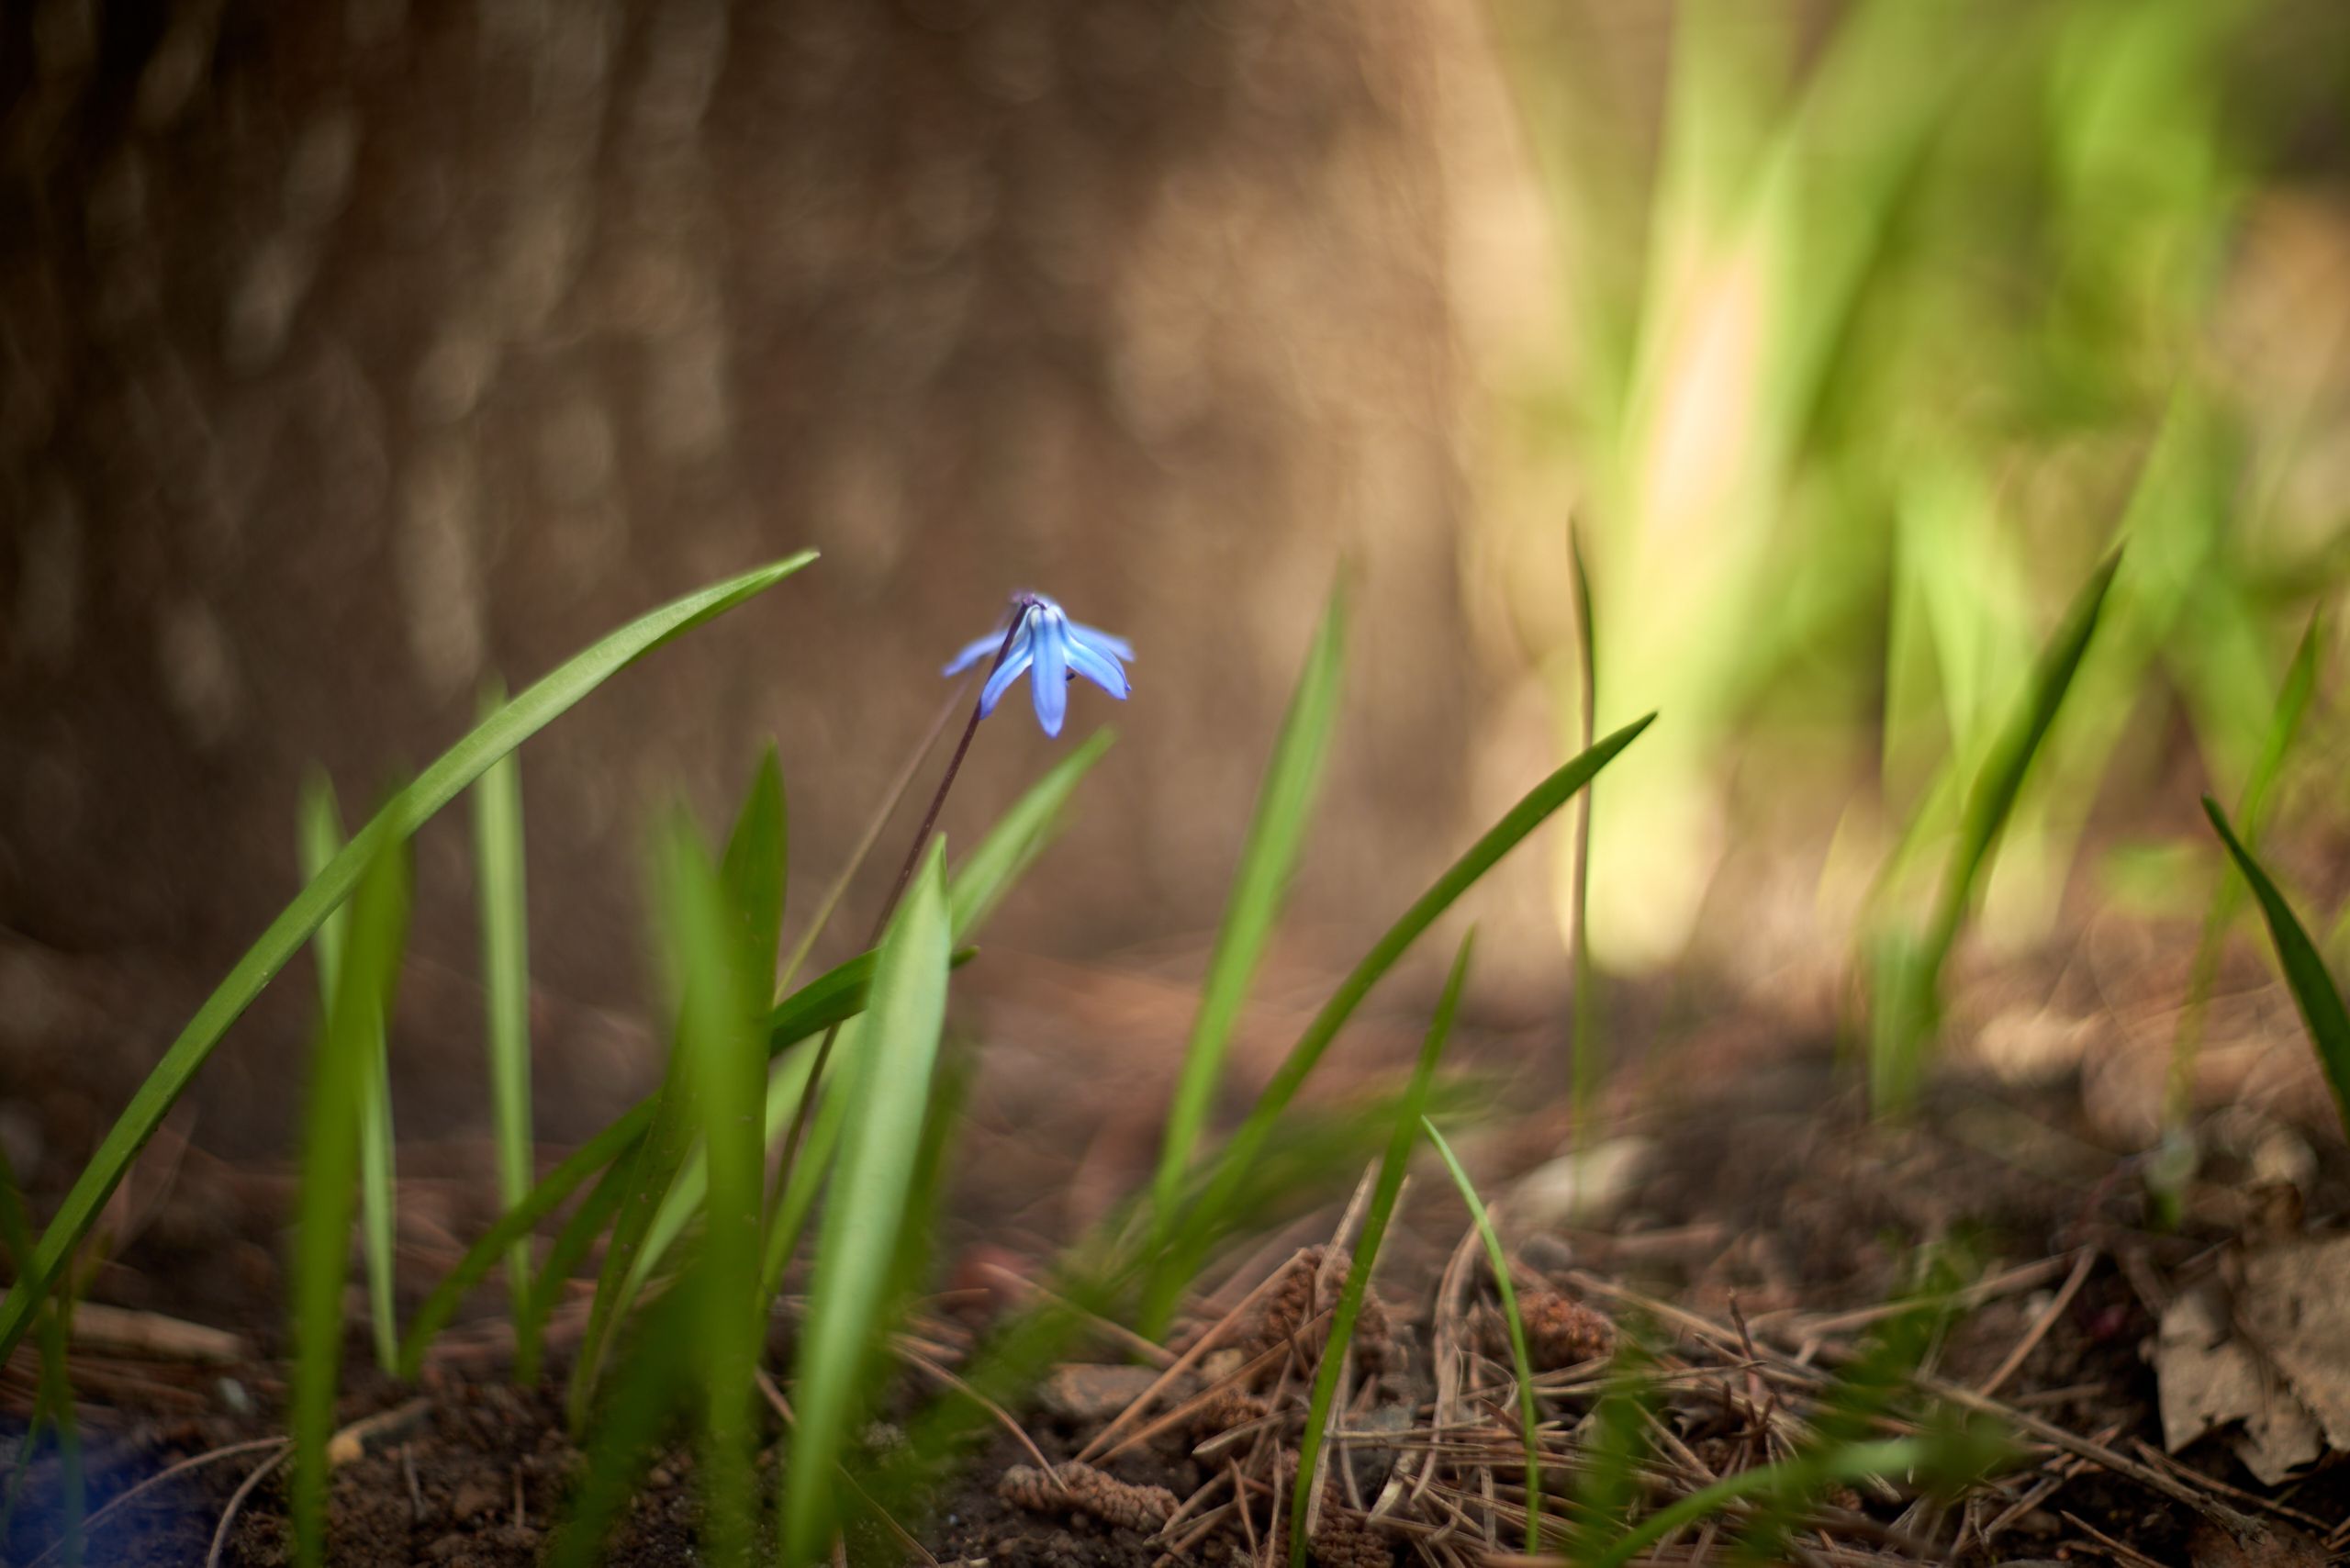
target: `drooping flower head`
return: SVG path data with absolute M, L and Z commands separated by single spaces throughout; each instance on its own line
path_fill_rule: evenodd
M 1042 594 L 1024 593 L 1013 597 L 1011 643 L 1005 646 L 1005 626 L 966 645 L 942 672 L 952 678 L 1003 648 L 1003 656 L 989 678 L 979 701 L 979 715 L 987 716 L 1021 676 L 1033 668 L 1032 693 L 1037 721 L 1047 735 L 1058 736 L 1065 721 L 1068 685 L 1080 674 L 1117 700 L 1125 700 L 1131 689 L 1123 664 L 1136 657 L 1126 640 L 1070 620 L 1057 602 Z

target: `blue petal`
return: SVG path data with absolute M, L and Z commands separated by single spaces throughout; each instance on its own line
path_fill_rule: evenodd
M 1092 681 L 1114 698 L 1123 700 L 1129 695 L 1130 688 L 1127 678 L 1115 659 L 1082 637 L 1071 636 L 1069 646 L 1069 663 L 1072 670 Z
M 1063 725 L 1067 705 L 1069 644 L 1067 619 L 1058 609 L 1042 607 L 1032 612 L 1036 623 L 1035 641 L 1035 672 L 1032 681 L 1033 702 L 1040 724 L 1048 736 L 1058 736 Z
M 1002 696 L 1029 666 L 1034 656 L 1035 639 L 1030 626 L 1024 624 L 1007 655 L 990 677 L 982 691 L 979 706 L 980 716 L 985 717 L 992 711 Z
M 1136 656 L 1132 645 L 1124 638 L 1084 624 L 1071 622 L 1069 626 L 1074 639 L 1091 642 L 1115 657 L 1125 662 L 1135 662 Z
M 947 678 L 958 675 L 980 660 L 993 654 L 1003 643 L 1003 633 L 1000 630 L 969 643 L 943 669 L 942 674 Z

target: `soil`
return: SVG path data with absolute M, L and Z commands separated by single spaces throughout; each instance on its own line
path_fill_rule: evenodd
M 2270 1492 L 2240 1467 L 2221 1433 L 2165 1460 L 2147 1349 L 2168 1294 L 2277 1213 L 2251 1164 L 2222 1154 L 2205 1167 L 2175 1228 L 2151 1222 L 2141 1159 L 2105 1146 L 2075 1075 L 2022 1090 L 1980 1076 L 1946 1078 L 1908 1121 L 1874 1124 L 1826 1050 L 1718 1053 L 1710 1086 L 1610 1126 L 1647 1146 L 1635 1177 L 1599 1220 L 1510 1226 L 1528 1315 L 1549 1314 L 1552 1365 L 1595 1352 L 1641 1321 L 1658 1354 L 1690 1375 L 1662 1414 L 1695 1462 L 1740 1468 L 1756 1422 L 1754 1368 L 1788 1379 L 1864 1333 L 1866 1316 L 1913 1283 L 1922 1256 L 1954 1258 L 1982 1285 L 1921 1369 L 1942 1387 L 1978 1387 L 2026 1344 L 1996 1399 L 2137 1466 L 2127 1474 L 2045 1450 L 1944 1509 L 1894 1493 L 1831 1497 L 1788 1551 L 1802 1562 L 2074 1561 L 2282 1568 L 2344 1560 L 2350 1531 L 2350 1462 L 2335 1462 Z M 135 1309 L 156 1304 L 248 1335 L 241 1360 L 212 1365 L 183 1354 L 77 1346 L 74 1364 L 92 1510 L 131 1497 L 94 1525 L 86 1560 L 137 1568 L 206 1562 L 272 1568 L 291 1560 L 277 1447 L 284 1392 L 275 1268 L 285 1188 L 181 1151 L 165 1181 L 133 1193 L 118 1227 L 130 1238 L 85 1294 Z M 364 1450 L 335 1473 L 330 1535 L 338 1565 L 518 1565 L 540 1562 L 580 1462 L 562 1423 L 560 1351 L 543 1387 L 514 1385 L 487 1294 L 415 1389 L 378 1374 L 355 1338 L 341 1412 Z M 1230 1510 L 1172 1552 L 1147 1516 L 1238 1476 L 1294 1486 L 1294 1406 L 1312 1364 L 1312 1316 L 1267 1330 L 1260 1311 L 1233 1316 L 1233 1336 L 1292 1351 L 1216 1428 L 1190 1420 L 1100 1463 L 1108 1503 L 1085 1506 L 1035 1479 L 1029 1449 L 1002 1428 L 910 1525 L 936 1560 L 1047 1567 L 1234 1562 L 1251 1538 Z M 1439 1281 L 1463 1238 L 1463 1213 L 1439 1172 L 1416 1182 L 1381 1260 L 1387 1360 L 1374 1370 L 1360 1329 L 1356 1420 L 1423 1419 L 1438 1352 L 1450 1343 L 1505 1383 L 1506 1361 L 1480 1257 L 1449 1308 Z M 693 1561 L 697 1500 L 689 1454 L 664 1451 L 618 1527 L 607 1561 L 633 1566 Z M 1335 1492 L 1318 1562 L 1479 1562 L 1482 1523 L 1444 1542 L 1401 1527 L 1374 1530 Z M 1333 1233 L 1334 1204 L 1240 1258 L 1187 1327 L 1193 1337 L 1274 1274 L 1319 1286 L 1297 1250 Z M 464 1159 L 408 1161 L 421 1212 L 446 1222 L 442 1244 L 403 1234 L 421 1281 L 482 1221 Z M 17 1567 L 60 1561 L 57 1455 L 44 1449 L 8 1479 L 18 1496 L 0 1548 Z M 1056 1466 L 1077 1456 L 1126 1402 L 1133 1374 L 1101 1373 L 1114 1401 L 1039 1400 L 1014 1413 L 1027 1439 Z M 1467 1153 L 1493 1196 L 1565 1144 L 1568 1113 L 1553 1104 L 1483 1135 Z M 1035 1256 L 1011 1215 L 961 1214 L 941 1278 L 1001 1281 L 985 1264 Z M 2336 1136 L 2274 1126 L 2311 1155 L 2294 1197 L 2309 1215 L 2350 1215 L 2350 1163 Z M 963 1347 L 995 1297 L 982 1287 L 930 1304 L 940 1340 Z M 0 1407 L 20 1433 L 38 1364 L 26 1346 L 0 1373 Z M 1572 1429 L 1592 1402 L 1553 1382 L 1545 1412 Z M 856 1537 L 860 1560 L 912 1560 L 902 1543 L 873 1529 Z M 2241 1539 L 2216 1533 L 2194 1498 L 2237 1510 L 2255 1526 Z M 1114 1366 L 1131 1357 L 1107 1338 L 1078 1352 L 1082 1365 Z M 2037 1484 L 2063 1477 L 1985 1541 L 1985 1529 Z M 1507 1492 L 1519 1473 L 1489 1457 L 1481 1473 Z M 1251 1523 L 1261 1548 L 1272 1510 L 1258 1496 Z M 1728 1560 L 1728 1538 L 1706 1537 L 1704 1560 Z M 1183 1516 L 1205 1521 L 1228 1490 Z

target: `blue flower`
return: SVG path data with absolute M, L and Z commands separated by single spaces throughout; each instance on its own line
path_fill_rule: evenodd
M 1015 626 L 1011 642 L 983 689 L 978 711 L 984 718 L 1022 675 L 1034 667 L 1032 691 L 1036 716 L 1046 735 L 1058 736 L 1065 718 L 1068 684 L 1080 674 L 1121 701 L 1130 694 L 1130 685 L 1122 664 L 1136 657 L 1126 640 L 1070 620 L 1055 601 L 1040 594 L 1024 593 L 1013 598 Z M 945 667 L 944 674 L 952 678 L 1004 647 L 1004 630 L 1001 629 L 969 644 Z

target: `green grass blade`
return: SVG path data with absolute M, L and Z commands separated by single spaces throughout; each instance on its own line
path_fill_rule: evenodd
M 789 849 L 788 808 L 777 747 L 771 743 L 765 750 L 729 838 L 723 870 L 725 883 L 732 890 L 742 947 L 741 969 L 745 975 L 759 977 L 762 1006 L 772 994 L 788 884 Z
M 752 1390 L 764 1335 L 765 1313 L 755 1296 L 764 1186 L 761 1133 L 755 1123 L 766 1063 L 753 1024 L 770 986 L 780 904 L 781 796 L 771 753 L 744 815 L 763 824 L 757 832 L 737 832 L 735 843 L 750 845 L 740 862 L 730 850 L 728 871 L 738 875 L 728 890 L 689 824 L 674 823 L 661 859 L 663 949 L 678 1008 L 680 1049 L 707 1159 L 705 1224 L 697 1264 L 699 1313 L 693 1359 L 700 1386 L 700 1480 L 704 1496 L 703 1554 L 719 1565 L 747 1562 L 753 1543 Z M 775 868 L 748 877 L 754 899 L 746 907 L 741 873 L 752 865 Z M 755 896 L 772 890 L 764 906 Z
M 1585 789 L 1576 814 L 1570 897 L 1572 925 L 1572 1009 L 1570 1021 L 1570 1072 L 1578 1149 L 1589 1146 L 1592 1113 L 1601 1085 L 1603 1056 L 1598 1026 L 1597 974 L 1590 955 L 1588 923 L 1590 863 L 1596 782 Z M 1594 599 L 1585 562 L 1580 522 L 1570 522 L 1568 543 L 1577 616 L 1576 627 L 1580 694 L 1579 742 L 1587 752 L 1596 737 L 1597 660 Z
M 527 1237 L 588 1178 L 627 1154 L 650 1125 L 655 1101 L 649 1096 L 565 1159 L 476 1243 L 420 1307 L 404 1340 L 400 1363 L 402 1376 L 413 1381 L 432 1341 L 452 1318 L 463 1299 L 485 1281 L 497 1260 Z M 862 1011 L 875 956 L 867 953 L 843 963 L 794 993 L 769 1016 L 765 1025 L 770 1057 Z M 524 1383 L 536 1381 L 535 1360 L 523 1358 L 518 1348 L 518 1374 Z M 954 956 L 957 968 L 974 955 L 970 948 Z M 573 1265 L 585 1254 L 585 1244 L 569 1254 Z M 520 1336 L 520 1348 L 531 1348 L 534 1336 Z M 568 1275 L 568 1265 L 555 1276 Z
M 1929 930 L 1921 944 L 1889 937 L 1882 954 L 1872 1027 L 1871 1074 L 1874 1093 L 1881 1105 L 1898 1110 L 1909 1104 L 1939 1019 L 1941 977 L 1986 866 L 2087 651 L 2121 558 L 2117 551 L 2079 590 L 2034 670 L 2025 702 L 1995 744 L 1964 810 L 1959 834 Z
M 1143 1332 L 1153 1335 L 1163 1332 L 1183 1289 L 1195 1275 L 1208 1240 L 1268 1142 L 1281 1115 L 1363 999 L 1427 928 L 1505 855 L 1576 793 L 1654 721 L 1652 713 L 1611 734 L 1544 778 L 1455 861 L 1387 931 L 1335 991 L 1295 1044 L 1214 1167 L 1202 1197 L 1190 1207 L 1174 1246 L 1158 1260 L 1144 1305 Z
M 578 1266 L 609 1226 L 631 1188 L 633 1163 L 644 1136 L 641 1133 L 635 1145 L 614 1159 L 560 1227 L 538 1270 L 518 1324 L 518 1373 L 528 1381 L 536 1382 L 546 1324 L 566 1291 Z
M 1528 1491 L 1527 1552 L 1530 1555 L 1541 1552 L 1542 1489 L 1539 1437 L 1539 1419 L 1528 1343 L 1506 1255 L 1487 1211 L 1463 1166 L 1433 1122 L 1423 1117 L 1422 1126 L 1454 1182 L 1478 1231 L 1495 1282 L 1509 1338 L 1518 1392 Z
M 472 789 L 473 827 L 478 890 L 486 1037 L 495 1146 L 501 1202 L 509 1209 L 524 1202 L 532 1190 L 534 1161 L 531 1074 L 529 958 L 523 816 L 518 758 L 510 752 L 494 762 Z M 518 1238 L 509 1254 L 509 1294 L 517 1311 L 527 1294 L 532 1273 L 528 1238 Z M 484 691 L 484 717 L 496 711 L 503 695 L 495 688 Z
M 359 885 L 333 1002 L 315 1055 L 306 1115 L 293 1280 L 295 1361 L 290 1395 L 293 1460 L 290 1503 L 297 1562 L 309 1565 L 324 1562 L 329 1443 L 341 1354 L 342 1297 L 352 1220 L 371 1038 L 380 1037 L 396 985 L 405 939 L 409 894 L 405 840 L 394 840 L 375 853 Z
M 703 1112 L 695 1100 L 697 1078 L 687 1070 L 682 1042 L 671 1051 L 670 1065 L 647 1132 L 630 1162 L 629 1187 L 614 1224 L 589 1320 L 574 1369 L 570 1398 L 575 1427 L 585 1418 L 588 1400 L 620 1324 L 626 1316 L 643 1278 L 644 1240 L 695 1144 Z M 745 971 L 772 972 L 781 913 L 784 820 L 779 772 L 771 756 L 757 774 L 728 842 L 722 877 L 727 906 L 733 912 L 725 929 L 734 965 Z M 737 1109 L 746 1115 L 758 1098 L 755 1092 Z M 745 1008 L 746 1024 L 755 1014 Z
M 1843 1447 L 1818 1455 L 1805 1455 L 1735 1473 L 1681 1498 L 1652 1514 L 1610 1541 L 1587 1561 L 1591 1568 L 1622 1568 L 1664 1538 L 1735 1503 L 1751 1498 L 1764 1498 L 1876 1478 L 1901 1477 L 1933 1459 L 1933 1446 L 1919 1439 L 1897 1439 Z
M 699 1326 L 693 1282 L 652 1304 L 621 1360 L 586 1448 L 587 1462 L 546 1558 L 552 1568 L 592 1568 L 606 1562 L 604 1545 L 611 1527 L 635 1497 L 638 1481 L 655 1462 L 654 1445 L 665 1433 L 693 1373 L 688 1351 Z
M 2299 733 L 2314 692 L 2322 620 L 2313 614 L 2290 662 L 2259 753 L 2246 778 L 2236 812 L 2245 850 L 2255 857 L 2259 853 L 2270 795 Z M 2216 977 L 2225 935 L 2240 906 L 2244 883 L 2236 876 L 2223 874 L 2214 890 L 2190 969 L 2188 991 L 2175 1036 L 2165 1104 L 2165 1120 L 2173 1128 L 2184 1125 L 2189 1106 L 2193 1065 L 2199 1047 L 2206 1005 Z
M 22 1272 L 0 1309 L 0 1359 L 13 1350 L 30 1323 L 33 1305 L 52 1282 L 137 1155 L 227 1030 L 357 884 L 364 870 L 386 844 L 405 839 L 502 756 L 643 654 L 763 593 L 815 557 L 805 552 L 670 602 L 600 640 L 534 684 L 459 741 L 392 800 L 274 919 L 185 1025 L 100 1145 L 42 1236 L 31 1265 Z
M 967 940 L 1050 841 L 1076 786 L 1115 740 L 1113 731 L 1099 730 L 1068 755 L 1001 817 L 970 856 L 957 869 L 951 883 L 952 935 L 957 943 Z
M 1155 1223 L 1164 1229 L 1174 1225 L 1181 1189 L 1219 1085 L 1229 1040 L 1285 896 L 1310 821 L 1336 718 L 1343 667 L 1347 617 L 1343 583 L 1333 591 L 1293 692 L 1257 801 L 1207 972 L 1163 1137 L 1154 1190 Z
M 1395 1119 L 1344 1284 L 1334 1312 L 1312 1390 L 1300 1450 L 1297 1484 L 1292 1504 L 1289 1558 L 1291 1568 L 1304 1568 L 1308 1551 L 1309 1526 L 1323 1473 L 1320 1463 L 1326 1433 L 1352 1333 L 1423 1123 L 1433 1075 L 1447 1044 L 1473 949 L 1474 928 L 1463 937 Z
M 818 1244 L 817 1260 L 798 1360 L 795 1395 L 799 1422 L 782 1500 L 783 1561 L 791 1565 L 814 1562 L 829 1543 L 836 1516 L 831 1479 L 853 1425 L 869 1351 L 880 1328 L 881 1310 L 918 1156 L 943 1024 L 952 924 L 940 844 L 934 844 L 882 941 L 854 1076 L 855 1091 Z
M 2300 1009 L 2336 1103 L 2346 1135 L 2350 1133 L 2350 1011 L 2311 939 L 2273 880 L 2237 838 L 2217 802 L 2206 796 L 2203 808 L 2261 907 L 2289 989 Z
M 508 1255 L 588 1179 L 625 1154 L 650 1124 L 653 1103 L 648 1099 L 614 1122 L 572 1153 L 506 1213 L 442 1280 L 412 1316 L 398 1361 L 401 1377 L 412 1381 L 420 1373 L 424 1355 L 465 1296 L 487 1278 L 498 1257 Z M 518 1378 L 525 1383 L 536 1382 L 535 1356 L 527 1367 L 518 1364 Z M 529 1297 L 530 1287 L 528 1281 L 514 1297 L 518 1306 Z
M 370 1061 L 363 1081 L 360 1135 L 360 1218 L 373 1338 L 379 1365 L 388 1372 L 397 1366 L 398 1349 L 394 1288 L 394 1236 L 396 1220 L 395 1146 L 386 1043 L 379 1025 L 364 1046 Z M 341 848 L 344 830 L 331 781 L 316 770 L 306 778 L 301 798 L 298 845 L 300 871 L 306 882 L 317 876 Z M 348 922 L 348 910 L 338 909 L 322 923 L 312 944 L 324 1010 L 330 1010 Z

